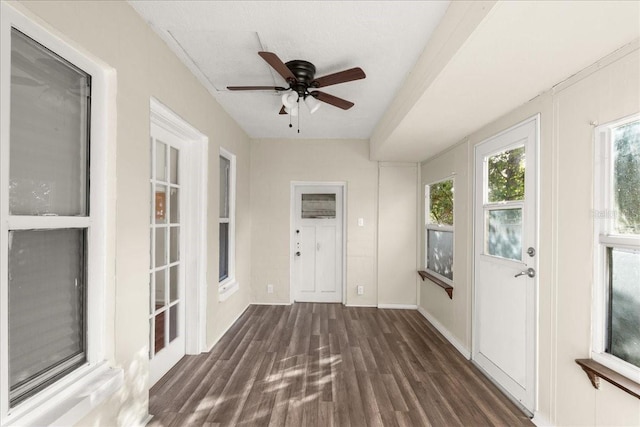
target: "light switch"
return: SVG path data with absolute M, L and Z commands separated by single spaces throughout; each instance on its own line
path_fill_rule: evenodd
M 364 225 L 364 218 L 358 218 L 358 226 L 363 227 Z

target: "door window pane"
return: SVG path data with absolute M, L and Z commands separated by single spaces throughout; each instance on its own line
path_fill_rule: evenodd
M 610 278 L 610 296 L 608 352 L 621 359 L 640 368 L 640 251 L 627 250 L 614 248 L 609 248 Z
M 84 229 L 62 229 L 58 230 L 43 230 L 9 231 L 9 302 L 9 383 L 12 402 L 19 400 L 24 393 L 29 394 L 52 381 L 51 374 L 60 373 L 84 363 L 84 355 L 86 342 L 85 319 L 85 254 L 86 234 Z
M 220 218 L 229 218 L 229 188 L 230 166 L 230 160 L 220 155 L 220 208 Z
M 155 197 L 153 201 L 154 205 L 155 217 L 156 224 L 167 224 L 167 187 L 163 185 L 157 185 L 155 192 Z
M 620 234 L 640 234 L 640 121 L 636 121 L 613 129 L 613 153 L 614 171 L 613 175 L 614 189 L 614 209 L 615 214 L 614 227 L 615 231 Z
M 167 269 L 163 269 L 156 272 L 155 275 L 155 310 L 161 309 L 166 303 L 166 284 L 165 286 L 166 279 L 166 275 Z
M 179 227 L 171 227 L 170 232 L 170 263 L 179 261 L 179 243 L 180 245 L 179 236 Z
M 166 169 L 167 165 L 166 156 L 166 144 L 158 141 L 156 144 L 156 180 L 161 181 L 166 181 L 167 179 Z
M 178 272 L 179 266 L 174 266 L 170 268 L 170 283 L 169 281 L 170 287 L 170 302 L 172 303 L 178 299 L 179 279 Z
M 485 253 L 491 255 L 507 259 L 518 260 L 522 260 L 522 208 L 508 209 L 490 210 L 486 211 Z
M 170 151 L 170 182 L 173 184 L 178 184 L 178 177 L 179 151 L 171 146 Z
M 88 214 L 88 157 L 90 76 L 13 28 L 11 36 L 11 69 L 9 175 L 9 210 L 12 215 L 40 215 L 53 214 L 63 216 L 84 216 Z
M 175 305 L 170 308 L 169 313 L 170 322 L 169 327 L 169 343 L 178 337 L 178 305 Z
M 219 255 L 219 281 L 221 281 L 228 277 L 228 269 L 229 265 L 228 261 L 229 241 L 229 223 L 219 223 Z
M 332 219 L 336 217 L 336 193 L 331 194 L 302 194 L 302 208 L 301 217 L 304 219 Z
M 492 156 L 487 159 L 488 187 L 488 202 L 492 203 L 506 201 L 515 201 L 524 200 L 525 172 L 525 147 L 514 148 Z
M 166 228 L 162 227 L 156 228 L 155 247 L 155 266 L 157 267 L 164 266 L 166 263 Z
M 170 222 L 174 224 L 180 222 L 179 215 L 180 215 L 179 208 L 179 190 L 175 188 L 170 188 Z
M 427 229 L 427 249 L 427 269 L 437 273 L 452 280 L 453 276 L 452 265 L 453 267 L 453 232 L 449 231 L 442 231 Z
M 166 311 L 163 311 L 155 316 L 155 325 L 154 354 L 156 354 L 165 347 L 165 332 L 166 322 L 165 315 Z

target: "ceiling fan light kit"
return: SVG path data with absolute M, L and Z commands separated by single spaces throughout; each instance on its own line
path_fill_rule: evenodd
M 227 89 L 232 91 L 253 90 L 291 91 L 283 94 L 282 99 L 283 106 L 278 114 L 288 114 L 292 116 L 298 116 L 300 99 L 305 103 L 311 114 L 315 113 L 319 108 L 322 102 L 347 110 L 354 106 L 354 103 L 314 89 L 366 78 L 364 71 L 358 67 L 327 75 L 319 78 L 315 78 L 316 67 L 311 63 L 303 60 L 294 60 L 283 63 L 274 52 L 257 52 L 290 86 L 287 88 L 276 86 L 228 86 Z
M 316 112 L 320 107 L 320 102 L 314 97 L 310 95 L 308 95 L 308 96 L 304 98 L 304 102 L 307 107 L 308 107 L 310 113 L 312 114 Z
M 283 94 L 282 98 L 282 102 L 285 107 L 291 109 L 298 106 L 297 105 L 299 97 L 298 93 L 294 91 L 291 92 Z

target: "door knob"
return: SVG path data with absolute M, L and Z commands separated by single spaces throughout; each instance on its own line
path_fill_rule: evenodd
M 514 277 L 516 277 L 516 278 L 520 276 L 526 275 L 531 278 L 534 278 L 536 274 L 535 270 L 533 268 L 529 268 L 526 270 L 524 270 L 516 274 Z
M 294 254 L 297 256 L 301 256 L 301 252 L 299 251 L 298 251 Z

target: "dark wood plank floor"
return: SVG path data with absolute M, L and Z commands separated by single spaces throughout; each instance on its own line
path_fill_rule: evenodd
M 465 359 L 416 311 L 345 307 L 339 304 L 319 304 L 297 303 L 291 306 L 250 306 L 210 353 L 185 357 L 150 390 L 150 412 L 154 416 L 149 426 L 212 426 L 245 425 L 268 426 L 468 426 L 533 426 L 531 422 Z

